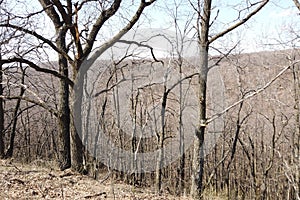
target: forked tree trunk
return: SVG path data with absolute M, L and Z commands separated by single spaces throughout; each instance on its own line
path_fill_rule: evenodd
M 139 6 L 129 22 L 110 40 L 104 44 L 90 56 L 89 61 L 85 64 L 86 66 L 81 66 L 84 61 L 91 53 L 98 34 L 104 23 L 117 13 L 120 7 L 122 0 L 116 0 L 108 3 L 108 8 L 100 12 L 95 23 L 88 23 L 87 26 L 91 25 L 91 29 L 88 35 L 84 41 L 85 45 L 83 48 L 81 34 L 78 25 L 78 12 L 87 1 L 82 2 L 80 7 L 78 3 L 72 3 L 72 1 L 60 1 L 38 0 L 53 23 L 56 29 L 56 46 L 55 48 L 59 55 L 59 59 L 61 71 L 65 77 L 68 77 L 68 62 L 73 68 L 73 81 L 78 82 L 72 89 L 72 100 L 69 99 L 69 86 L 66 81 L 61 79 L 61 91 L 59 125 L 60 123 L 60 136 L 62 147 L 60 153 L 61 169 L 68 168 L 71 164 L 74 169 L 78 171 L 83 171 L 84 151 L 83 144 L 81 139 L 82 129 L 81 111 L 83 78 L 88 69 L 102 54 L 104 52 L 112 46 L 125 34 L 132 28 L 139 19 L 145 8 L 151 5 L 156 0 L 145 1 L 141 1 Z M 76 55 L 74 59 L 69 58 L 68 52 L 74 44 Z M 69 38 L 72 45 L 70 45 L 66 49 L 66 42 Z M 71 147 L 71 159 L 70 156 L 70 145 Z M 68 31 L 71 35 L 66 35 Z M 79 72 L 82 73 L 77 77 Z M 83 70 L 78 70 L 83 67 Z
M 197 0 L 198 5 L 194 8 L 198 9 L 197 27 L 198 35 L 198 39 L 200 52 L 199 59 L 200 57 L 199 70 L 198 95 L 199 95 L 198 101 L 199 103 L 199 115 L 198 126 L 195 134 L 194 149 L 193 166 L 192 179 L 191 194 L 194 199 L 202 199 L 203 187 L 203 179 L 204 155 L 203 148 L 205 132 L 206 124 L 206 100 L 207 78 L 209 68 L 208 67 L 208 53 L 209 45 L 216 40 L 234 30 L 240 26 L 244 24 L 252 17 L 262 9 L 270 0 L 265 0 L 260 2 L 259 6 L 243 18 L 223 31 L 216 34 L 209 39 L 209 30 L 212 24 L 210 24 L 211 8 L 212 0 Z

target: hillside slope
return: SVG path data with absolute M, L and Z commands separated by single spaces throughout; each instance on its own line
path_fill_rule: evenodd
M 158 200 L 173 199 L 189 199 L 182 197 L 178 198 L 170 195 L 164 194 L 162 197 L 157 195 L 149 189 L 135 188 L 132 186 L 127 185 L 108 180 L 101 183 L 87 176 L 81 175 L 68 170 L 62 172 L 56 169 L 38 166 L 41 165 L 45 165 L 45 161 L 37 161 L 30 165 L 17 164 L 0 160 L 0 199 L 137 199 L 150 200 L 154 199 Z

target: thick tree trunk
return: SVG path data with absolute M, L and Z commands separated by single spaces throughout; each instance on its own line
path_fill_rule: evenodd
M 59 114 L 58 118 L 59 128 L 59 140 L 58 149 L 59 147 L 58 153 L 59 151 L 58 159 L 60 170 L 64 170 L 71 167 L 70 141 L 70 119 L 69 96 L 69 86 L 67 82 L 63 79 L 60 79 L 59 93 Z M 59 55 L 59 70 L 60 74 L 66 77 L 70 76 L 69 75 L 68 68 L 68 63 L 65 57 L 61 55 Z M 66 33 L 65 31 L 61 31 L 58 35 L 59 35 L 57 42 L 57 46 L 61 49 L 65 50 L 66 52 L 65 39 Z
M 72 120 L 71 121 L 71 158 L 72 168 L 77 171 L 81 173 L 85 173 L 86 171 L 84 164 L 84 146 L 82 140 L 82 125 L 81 110 L 83 93 L 84 79 L 85 72 L 81 71 L 80 73 L 76 72 L 74 74 L 75 86 L 74 86 L 72 94 L 71 111 Z

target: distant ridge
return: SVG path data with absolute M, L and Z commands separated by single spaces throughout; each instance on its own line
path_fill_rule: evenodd
M 120 39 L 137 43 L 148 46 L 153 48 L 153 53 L 156 58 L 163 58 L 178 57 L 178 52 L 180 52 L 180 55 L 184 57 L 189 57 L 196 56 L 198 51 L 197 45 L 196 41 L 190 38 L 186 37 L 182 40 L 178 35 L 177 37 L 175 32 L 169 30 L 157 29 L 140 29 L 136 30 L 131 30 Z M 103 54 L 100 58 L 105 60 L 113 58 L 121 58 L 126 55 L 132 55 L 131 58 L 138 58 L 143 59 L 152 58 L 150 48 L 144 47 L 139 47 L 135 44 L 129 45 L 121 42 L 117 42 L 114 46 Z

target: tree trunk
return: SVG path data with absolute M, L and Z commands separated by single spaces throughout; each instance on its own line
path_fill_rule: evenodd
M 71 114 L 72 118 L 71 123 L 71 158 L 72 168 L 77 171 L 81 173 L 86 173 L 86 171 L 83 161 L 84 163 L 84 147 L 82 141 L 82 125 L 81 110 L 83 94 L 84 78 L 85 74 L 84 70 L 80 71 L 80 72 L 76 71 L 74 74 L 73 80 L 75 80 L 75 85 L 73 89 L 71 106 Z M 79 69 L 79 67 L 76 68 Z
M 156 191 L 159 195 L 162 191 L 161 192 L 162 187 L 162 171 L 164 160 L 164 149 L 165 131 L 166 124 L 165 121 L 166 110 L 168 94 L 169 94 L 167 91 L 166 85 L 167 77 L 164 82 L 164 90 L 161 107 L 161 128 L 162 128 L 159 140 L 158 139 L 159 144 L 158 145 L 159 150 L 157 163 L 156 168 Z
M 204 148 L 203 150 L 205 132 L 206 126 L 206 93 L 207 87 L 208 65 L 208 57 L 209 41 L 208 36 L 210 25 L 211 3 L 212 0 L 204 0 L 203 5 L 203 11 L 202 16 L 198 16 L 198 21 L 201 25 L 201 30 L 198 29 L 199 48 L 200 52 L 199 58 L 200 60 L 199 65 L 198 88 L 198 101 L 199 111 L 198 125 L 195 132 L 194 148 L 192 166 L 192 179 L 191 194 L 194 199 L 202 199 L 203 187 L 203 182 L 204 160 Z
M 64 170 L 71 167 L 70 141 L 70 119 L 69 96 L 69 86 L 67 82 L 63 79 L 60 79 L 59 96 L 60 100 L 59 101 L 59 114 L 58 118 L 59 128 L 59 142 L 58 146 L 59 150 L 58 149 L 59 156 L 58 154 L 58 159 L 60 170 Z M 59 55 L 59 70 L 60 74 L 66 77 L 68 77 L 68 63 L 65 57 L 61 55 Z M 66 50 L 65 40 L 66 32 L 62 30 L 63 31 L 58 30 L 58 34 L 59 36 L 57 40 L 57 46 L 61 49 Z
M 203 185 L 203 179 L 204 157 L 204 150 L 203 152 L 204 139 L 206 124 L 206 93 L 207 85 L 208 61 L 207 48 L 200 46 L 200 64 L 198 84 L 199 90 L 199 117 L 199 123 L 197 128 L 195 132 L 193 159 L 193 163 L 192 184 L 191 193 L 193 198 L 198 199 L 202 199 Z
M 295 178 L 296 189 L 297 187 L 298 191 L 295 191 L 297 198 L 300 198 L 300 146 L 299 148 L 300 140 L 300 87 L 299 70 L 299 66 L 293 65 L 293 73 L 294 89 L 294 93 L 295 97 L 294 98 L 295 104 L 294 109 L 295 107 L 296 117 L 296 126 L 295 133 L 293 133 L 292 141 L 293 151 L 293 157 L 296 167 L 297 171 L 296 169 L 294 180 Z M 298 161 L 298 166 L 297 164 Z
M 10 140 L 9 147 L 5 154 L 5 158 L 11 158 L 13 156 L 14 144 L 15 137 L 17 124 L 18 118 L 18 113 L 20 106 L 21 102 L 21 98 L 20 97 L 17 101 L 14 111 L 13 117 L 12 130 L 11 128 Z M 24 85 L 25 79 L 25 70 L 23 69 L 21 64 L 20 63 L 21 72 L 22 70 L 21 84 Z M 19 96 L 22 97 L 25 92 L 25 88 L 21 86 L 20 92 Z
M 185 165 L 185 155 L 184 148 L 185 150 L 184 142 L 184 138 L 183 121 L 183 117 L 182 119 L 183 111 L 184 107 L 183 96 L 182 82 L 180 82 L 179 88 L 180 86 L 179 97 L 179 137 L 180 141 L 179 142 L 180 144 L 179 149 L 181 157 L 180 159 L 179 172 L 179 177 L 178 194 L 182 194 L 184 193 L 184 189 L 185 183 L 184 185 L 185 175 L 185 169 L 184 171 Z M 180 57 L 180 81 L 182 78 L 182 62 Z
M 2 98 L 0 98 L 0 158 L 3 158 L 4 156 L 4 147 L 5 149 L 4 142 L 4 106 L 3 102 L 4 103 Z M 3 85 L 2 87 L 3 79 L 3 70 L 1 62 L 0 64 L 0 95 L 3 95 Z M 1 46 L 0 49 L 0 60 L 2 59 L 1 52 Z

